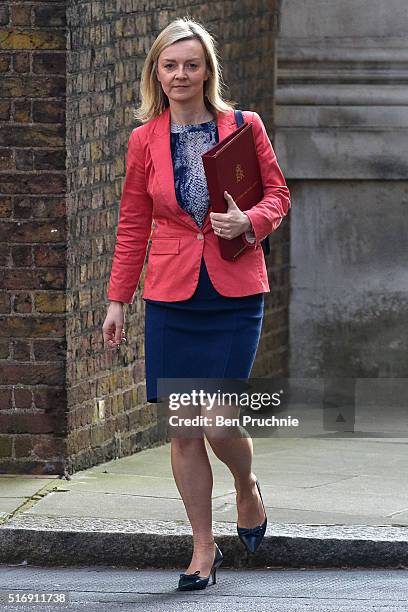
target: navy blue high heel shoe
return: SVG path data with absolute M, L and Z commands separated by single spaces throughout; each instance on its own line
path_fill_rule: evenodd
M 199 570 L 198 570 L 192 574 L 181 573 L 178 586 L 178 590 L 182 591 L 197 590 L 205 589 L 208 585 L 209 579 L 212 575 L 212 584 L 216 584 L 216 570 L 221 564 L 223 560 L 223 556 L 221 551 L 215 542 L 216 552 L 213 564 L 211 568 L 209 576 L 205 577 L 200 577 L 199 574 Z
M 265 534 L 266 529 L 267 525 L 267 517 L 262 497 L 258 480 L 256 480 L 256 484 L 261 500 L 263 508 L 265 515 L 265 521 L 260 525 L 253 528 L 245 528 L 237 526 L 237 530 L 240 540 L 242 541 L 249 553 L 255 553 L 259 547 Z

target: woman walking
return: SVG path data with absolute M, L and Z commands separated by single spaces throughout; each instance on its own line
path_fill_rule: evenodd
M 132 303 L 144 263 L 149 239 L 151 243 L 144 285 L 145 317 L 145 356 L 147 401 L 158 403 L 157 378 L 249 378 L 261 333 L 265 292 L 270 291 L 261 241 L 278 227 L 290 207 L 290 195 L 262 120 L 255 111 L 243 111 L 244 121 L 252 121 L 264 190 L 264 198 L 247 212 L 242 212 L 229 194 L 225 193 L 228 211 L 223 214 L 211 212 L 201 155 L 236 130 L 233 102 L 224 100 L 221 94 L 222 75 L 213 38 L 205 28 L 190 18 L 172 21 L 156 38 L 145 60 L 141 81 L 141 104 L 135 115 L 143 124 L 134 129 L 129 137 L 125 181 L 120 206 L 120 215 L 108 293 L 109 305 L 103 328 L 105 347 L 115 349 L 124 339 L 123 303 Z M 238 535 L 249 552 L 255 552 L 264 537 L 267 519 L 258 481 L 252 470 L 253 447 L 251 437 L 212 435 L 203 427 L 201 436 L 171 436 L 171 460 L 174 477 L 192 527 L 193 555 L 185 572 L 180 575 L 178 589 L 183 590 L 204 589 L 222 561 L 222 553 L 213 540 L 211 502 L 213 476 L 205 444 L 206 438 L 217 457 L 227 465 L 233 476 L 236 490 Z M 234 261 L 223 260 L 219 252 L 218 235 L 229 240 L 242 234 L 248 248 Z

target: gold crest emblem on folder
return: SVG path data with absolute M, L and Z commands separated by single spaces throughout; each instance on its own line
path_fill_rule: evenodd
M 244 177 L 244 172 L 241 165 L 238 163 L 237 162 L 235 169 L 235 174 L 236 182 L 239 183 Z

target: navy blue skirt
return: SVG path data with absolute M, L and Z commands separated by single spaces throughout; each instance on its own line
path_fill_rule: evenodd
M 198 285 L 192 297 L 186 300 L 174 302 L 167 302 L 145 299 L 145 358 L 147 402 L 158 403 L 157 378 L 249 378 L 258 347 L 262 325 L 264 306 L 264 292 L 242 297 L 225 297 L 218 293 L 211 282 L 202 256 Z

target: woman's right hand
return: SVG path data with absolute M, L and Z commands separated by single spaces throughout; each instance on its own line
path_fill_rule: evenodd
M 111 302 L 109 305 L 107 314 L 102 328 L 103 332 L 104 348 L 119 348 L 122 341 L 126 342 L 126 339 L 124 329 L 124 319 L 123 304 L 120 302 Z

